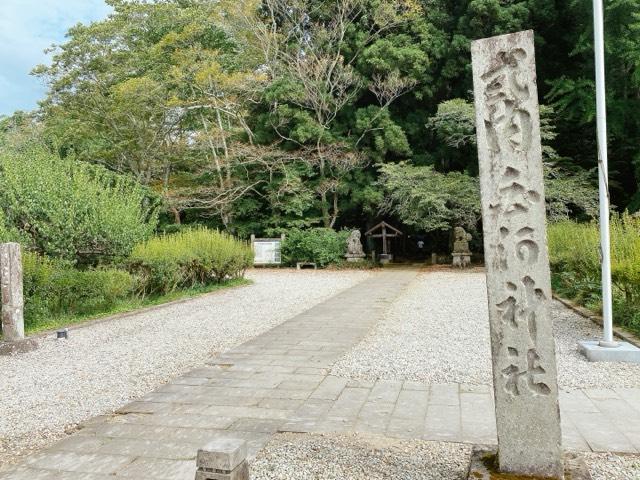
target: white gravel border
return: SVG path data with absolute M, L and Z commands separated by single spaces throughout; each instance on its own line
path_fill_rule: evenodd
M 276 434 L 260 452 L 250 467 L 251 480 L 384 480 L 391 479 L 414 480 L 453 480 L 466 478 L 471 447 L 467 445 L 452 443 L 390 439 L 380 436 L 360 434 L 335 435 L 299 434 Z
M 391 439 L 382 436 L 362 434 L 298 434 L 286 433 L 275 435 L 259 453 L 250 467 L 252 480 L 380 480 L 392 479 L 413 480 L 465 480 L 469 464 L 471 445 L 458 443 Z M 593 480 L 638 480 L 640 476 L 640 456 L 586 453 L 584 457 Z
M 492 384 L 485 274 L 480 272 L 431 271 L 420 274 L 399 299 L 392 305 L 385 319 L 360 343 L 334 365 L 332 374 L 349 378 L 413 380 L 428 383 Z M 552 307 L 560 386 L 565 389 L 588 388 L 640 387 L 640 365 L 625 363 L 588 362 L 577 350 L 577 341 L 600 338 L 601 333 L 598 326 L 554 300 Z
M 55 340 L 51 336 L 39 340 L 39 348 L 32 352 L 11 356 L 0 356 L 0 465 L 15 460 L 17 456 L 48 445 L 63 435 L 66 430 L 91 417 L 113 411 L 130 401 L 144 395 L 171 379 L 201 364 L 211 357 L 262 333 L 318 303 L 366 279 L 374 273 L 359 271 L 326 271 L 252 270 L 247 276 L 256 283 L 249 286 L 224 290 L 185 302 L 154 309 L 142 313 L 71 330 L 68 340 Z
M 592 476 L 592 480 L 636 480 L 640 479 L 640 455 L 619 455 L 608 453 L 586 453 L 585 460 Z

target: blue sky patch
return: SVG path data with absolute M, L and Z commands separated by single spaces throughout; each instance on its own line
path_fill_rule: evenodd
M 112 9 L 102 0 L 0 0 L 0 114 L 8 115 L 17 110 L 31 110 L 37 108 L 37 102 L 45 96 L 46 87 L 41 80 L 28 74 L 37 64 L 50 63 L 50 58 L 42 51 L 54 43 L 63 43 L 68 28 L 80 22 L 86 23 L 106 17 Z

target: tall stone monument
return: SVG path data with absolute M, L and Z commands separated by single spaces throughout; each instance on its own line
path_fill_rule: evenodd
M 551 298 L 550 275 L 546 239 L 544 191 L 533 32 L 525 31 L 471 42 L 483 223 L 498 443 L 498 463 L 500 471 L 550 478 L 563 478 L 563 466 L 555 352 L 549 304 Z
M 23 286 L 21 252 L 20 245 L 16 243 L 5 243 L 0 245 L 0 281 L 2 328 L 4 340 L 8 342 L 17 342 L 24 339 L 23 300 Z

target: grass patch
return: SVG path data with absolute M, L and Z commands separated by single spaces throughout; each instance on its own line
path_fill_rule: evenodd
M 146 297 L 135 297 L 124 300 L 117 301 L 112 308 L 98 314 L 78 315 L 63 315 L 49 318 L 45 320 L 39 319 L 35 322 L 25 325 L 25 330 L 27 334 L 33 334 L 47 330 L 51 330 L 60 328 L 106 317 L 117 314 L 133 312 L 140 309 L 165 304 L 173 301 L 194 298 L 220 290 L 252 284 L 252 281 L 244 278 L 239 278 L 218 283 L 181 290 L 177 290 L 166 294 Z
M 552 288 L 557 294 L 591 310 L 601 315 L 602 307 L 599 249 L 599 229 L 597 223 L 578 223 L 569 221 L 549 225 L 548 231 L 550 260 L 552 273 Z M 619 216 L 611 216 L 611 236 L 613 312 L 614 323 L 640 335 L 640 219 L 624 214 Z

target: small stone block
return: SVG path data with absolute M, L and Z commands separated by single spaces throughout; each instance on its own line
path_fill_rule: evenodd
M 514 474 L 498 472 L 497 468 L 497 450 L 482 446 L 475 446 L 472 451 L 469 468 L 467 476 L 467 480 L 494 480 L 499 478 L 501 480 L 543 480 L 543 477 L 526 475 L 526 472 Z M 583 457 L 575 453 L 566 453 L 564 456 L 564 480 L 592 480 L 591 476 Z
M 231 472 L 219 470 L 199 469 L 196 473 L 195 480 L 249 480 L 249 468 L 247 462 L 245 460 Z
M 229 473 L 238 467 L 242 462 L 246 460 L 247 452 L 247 448 L 246 441 L 242 439 L 230 438 L 218 438 L 210 442 L 198 451 L 197 458 L 197 469 L 222 471 Z
M 640 363 L 640 348 L 637 347 L 627 342 L 620 341 L 618 347 L 601 347 L 598 341 L 583 341 L 578 343 L 578 350 L 585 355 L 589 361 L 594 362 L 604 361 L 605 362 L 619 362 Z

